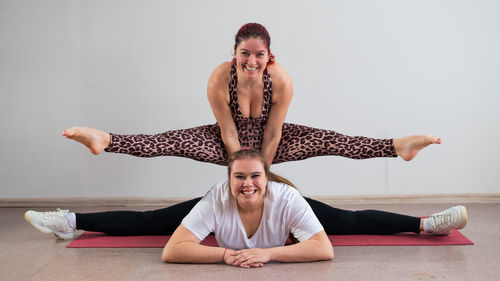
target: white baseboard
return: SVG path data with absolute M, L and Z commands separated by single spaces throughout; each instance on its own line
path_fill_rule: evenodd
M 445 203 L 500 203 L 500 192 L 493 194 L 430 194 L 408 195 L 371 195 L 349 196 L 309 196 L 312 198 L 321 201 L 330 205 L 341 204 L 402 204 Z M 193 198 L 146 198 L 128 197 L 126 198 L 0 198 L 0 207 L 50 207 L 73 206 L 157 206 L 161 207 L 168 206 L 188 200 Z

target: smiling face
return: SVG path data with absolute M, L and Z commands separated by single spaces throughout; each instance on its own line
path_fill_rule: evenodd
M 232 164 L 230 175 L 230 183 L 231 193 L 236 199 L 241 207 L 257 207 L 264 202 L 264 198 L 268 179 L 266 175 L 264 167 L 260 159 L 256 158 L 242 158 L 244 159 L 235 160 Z
M 251 37 L 246 40 L 241 41 L 237 47 L 235 51 L 235 55 L 237 70 L 238 74 L 250 79 L 260 77 L 262 77 L 264 71 L 269 61 L 269 56 L 267 46 L 262 38 L 256 37 Z

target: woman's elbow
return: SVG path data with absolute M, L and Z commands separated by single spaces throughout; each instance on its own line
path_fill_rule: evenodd
M 316 252 L 318 256 L 318 260 L 333 260 L 334 256 L 334 250 L 330 240 L 328 238 L 325 232 L 321 233 L 323 234 L 316 234 L 318 235 L 316 242 L 318 243 L 316 247 Z
M 165 247 L 162 253 L 162 262 L 165 263 L 171 263 L 176 262 L 175 257 L 175 255 L 170 247 Z
M 333 260 L 334 256 L 334 251 L 332 246 L 330 246 L 329 249 L 326 250 L 325 253 L 324 259 L 327 260 Z
M 161 258 L 163 263 L 167 263 L 172 262 L 171 259 L 171 258 L 165 251 L 162 253 L 162 257 Z
M 316 252 L 318 255 L 318 260 L 333 260 L 334 256 L 334 250 L 332 246 L 330 241 L 327 242 L 329 243 L 326 243 L 319 248 Z
M 166 255 L 162 254 L 162 262 L 165 263 L 169 263 L 170 261 L 168 257 Z

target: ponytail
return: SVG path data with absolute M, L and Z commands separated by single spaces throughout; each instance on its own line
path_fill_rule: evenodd
M 285 178 L 270 171 L 268 173 L 268 180 L 271 181 L 280 183 L 284 183 L 296 189 L 298 188 L 289 180 Z

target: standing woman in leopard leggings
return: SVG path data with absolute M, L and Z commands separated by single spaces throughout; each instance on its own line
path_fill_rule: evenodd
M 227 164 L 229 155 L 246 147 L 260 150 L 269 166 L 275 163 L 300 160 L 316 156 L 334 155 L 357 159 L 363 159 L 377 157 L 399 157 L 408 161 L 414 158 L 419 151 L 430 144 L 441 142 L 439 138 L 428 135 L 417 135 L 394 139 L 376 139 L 359 136 L 348 136 L 330 130 L 318 129 L 284 122 L 293 93 L 293 88 L 291 78 L 280 64 L 276 62 L 270 50 L 270 38 L 266 29 L 260 24 L 250 23 L 241 27 L 235 37 L 234 56 L 231 62 L 224 62 L 215 69 L 209 78 L 207 93 L 217 124 L 203 126 L 187 129 L 173 130 L 153 135 L 118 135 L 87 127 L 73 127 L 64 131 L 63 135 L 83 144 L 95 155 L 103 151 L 129 154 L 140 157 L 172 156 L 185 157 L 200 161 L 223 165 Z M 366 213 L 362 211 L 354 212 L 337 209 L 315 200 L 306 198 L 318 218 L 329 234 L 373 234 L 389 227 L 402 227 L 407 217 L 396 215 L 396 219 L 386 219 L 390 214 L 384 212 Z M 201 198 L 197 198 L 163 209 L 160 213 L 141 213 L 141 222 L 154 224 L 154 217 L 169 218 L 170 228 L 175 229 L 182 219 Z
M 293 88 L 291 78 L 282 66 L 276 62 L 270 48 L 271 39 L 265 27 L 256 23 L 249 23 L 241 27 L 235 37 L 234 54 L 232 61 L 223 63 L 214 70 L 208 81 L 207 96 L 218 124 L 187 129 L 173 130 L 153 135 L 118 135 L 87 127 L 73 127 L 64 131 L 63 135 L 84 144 L 92 153 L 97 154 L 103 151 L 129 154 L 140 157 L 172 156 L 185 157 L 204 162 L 226 165 L 228 156 L 244 147 L 254 148 L 261 151 L 269 165 L 283 162 L 300 160 L 316 156 L 334 155 L 356 159 L 363 159 L 377 157 L 399 157 L 408 161 L 414 158 L 419 151 L 430 144 L 441 142 L 439 138 L 428 135 L 416 135 L 393 139 L 376 139 L 358 136 L 348 136 L 330 130 L 318 129 L 284 122 L 293 93 Z

